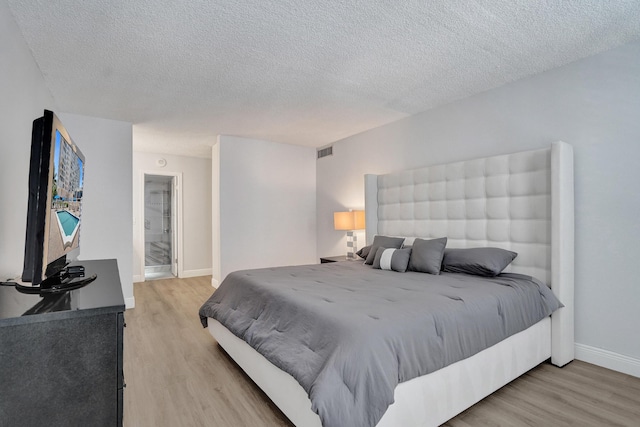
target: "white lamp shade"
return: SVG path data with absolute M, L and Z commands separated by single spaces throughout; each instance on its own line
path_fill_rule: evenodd
M 365 228 L 365 212 L 361 210 L 359 211 L 337 212 L 334 213 L 334 230 L 359 230 Z

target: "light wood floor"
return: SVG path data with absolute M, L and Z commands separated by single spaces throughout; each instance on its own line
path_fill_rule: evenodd
M 199 322 L 198 308 L 213 292 L 209 277 L 159 280 L 134 284 L 136 308 L 125 312 L 124 369 L 126 387 L 124 393 L 124 423 L 125 427 L 168 426 L 230 426 L 293 426 L 286 418 L 223 351 Z M 445 424 L 451 427 L 490 426 L 640 426 L 640 379 L 575 360 L 562 369 L 546 364 L 542 364 Z

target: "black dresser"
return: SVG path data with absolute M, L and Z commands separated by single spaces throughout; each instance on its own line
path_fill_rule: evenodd
M 46 298 L 20 293 L 12 287 L 0 286 L 0 426 L 121 426 L 123 405 L 123 351 L 124 303 L 116 260 L 77 261 L 85 268 L 85 276 L 96 274 L 98 279 L 82 288 Z

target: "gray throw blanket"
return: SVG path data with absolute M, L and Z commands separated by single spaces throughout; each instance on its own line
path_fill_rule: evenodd
M 538 322 L 561 306 L 548 287 L 529 276 L 504 274 L 491 278 L 452 273 L 434 275 L 413 272 L 401 273 L 374 269 L 357 262 L 336 263 L 239 271 L 230 274 L 199 311 L 203 326 L 207 326 L 207 317 L 214 318 L 279 368 L 293 376 L 310 396 L 313 411 L 319 414 L 324 427 L 344 427 L 375 426 L 393 400 L 396 384 L 432 372 L 473 355 Z

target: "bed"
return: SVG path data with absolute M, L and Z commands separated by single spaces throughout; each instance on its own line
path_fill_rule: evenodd
M 573 158 L 571 146 L 558 142 L 545 149 L 434 166 L 384 175 L 365 175 L 365 200 L 367 243 L 371 244 L 375 235 L 408 237 L 407 244 L 414 238 L 432 239 L 447 235 L 449 248 L 497 247 L 519 253 L 505 272 L 536 277 L 549 286 L 564 305 L 552 315 L 464 359 L 427 374 L 399 383 L 393 391 L 393 402 L 377 422 L 377 426 L 424 426 L 439 425 L 547 359 L 557 366 L 563 366 L 573 359 Z M 307 392 L 290 374 L 277 367 L 215 319 L 207 318 L 206 323 L 212 335 L 225 350 L 296 426 L 321 426 L 320 417 L 314 412 Z

